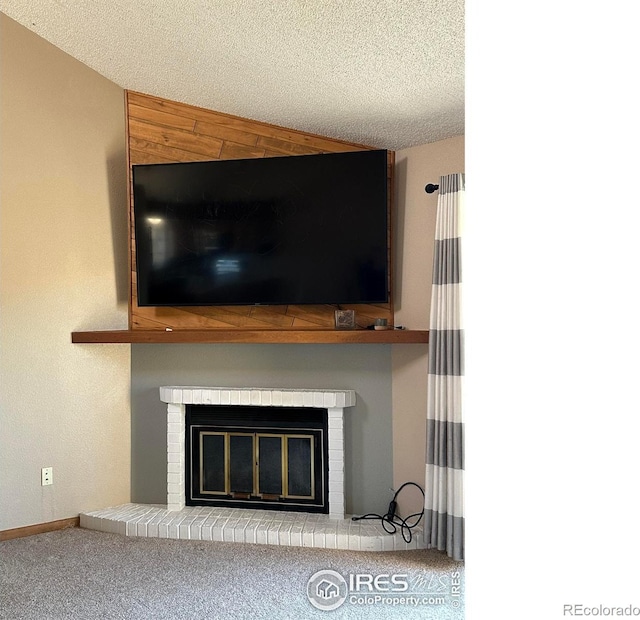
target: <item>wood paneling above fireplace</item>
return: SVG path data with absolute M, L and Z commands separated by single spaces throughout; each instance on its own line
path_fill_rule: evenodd
M 126 105 L 129 175 L 130 285 L 129 330 L 164 330 L 168 329 L 211 330 L 325 330 L 333 328 L 335 306 L 328 305 L 298 306 L 288 305 L 276 306 L 184 307 L 141 307 L 137 305 L 133 211 L 130 170 L 133 164 L 178 162 L 340 152 L 371 149 L 372 147 L 318 136 L 208 110 L 135 92 L 126 92 Z M 370 305 L 347 305 L 343 309 L 355 309 L 358 324 L 362 327 L 373 323 L 373 318 L 387 318 L 389 325 L 393 324 L 393 303 Z M 389 197 L 393 195 L 392 187 L 394 154 L 390 152 L 388 173 Z

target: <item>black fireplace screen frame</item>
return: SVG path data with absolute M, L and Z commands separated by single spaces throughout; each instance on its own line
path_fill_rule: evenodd
M 191 506 L 223 506 L 237 508 L 298 511 L 328 514 L 328 409 L 303 407 L 277 407 L 222 405 L 187 405 L 185 421 L 186 426 L 185 441 L 185 504 Z M 224 436 L 228 446 L 229 436 L 280 437 L 311 437 L 313 457 L 311 485 L 313 492 L 309 499 L 292 494 L 259 495 L 218 492 L 202 492 L 200 466 L 202 433 Z M 282 446 L 288 445 L 288 439 L 283 439 Z

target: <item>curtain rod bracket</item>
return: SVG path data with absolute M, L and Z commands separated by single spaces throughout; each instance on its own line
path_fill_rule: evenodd
M 430 183 L 425 186 L 425 192 L 429 194 L 433 193 L 437 190 L 439 189 L 439 185 Z

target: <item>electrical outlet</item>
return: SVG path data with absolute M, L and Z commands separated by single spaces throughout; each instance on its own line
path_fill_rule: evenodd
M 47 468 L 42 468 L 41 473 L 41 486 L 53 485 L 53 467 L 45 467 Z

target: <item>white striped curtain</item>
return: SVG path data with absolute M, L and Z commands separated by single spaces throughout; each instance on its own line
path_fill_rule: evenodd
M 444 551 L 455 560 L 464 560 L 464 429 L 461 399 L 461 384 L 463 372 L 463 332 L 461 322 L 460 292 L 461 286 L 461 226 L 464 191 L 464 174 L 458 173 L 440 177 L 437 211 L 430 321 L 427 420 L 426 478 L 425 489 L 425 535 L 427 546 Z

